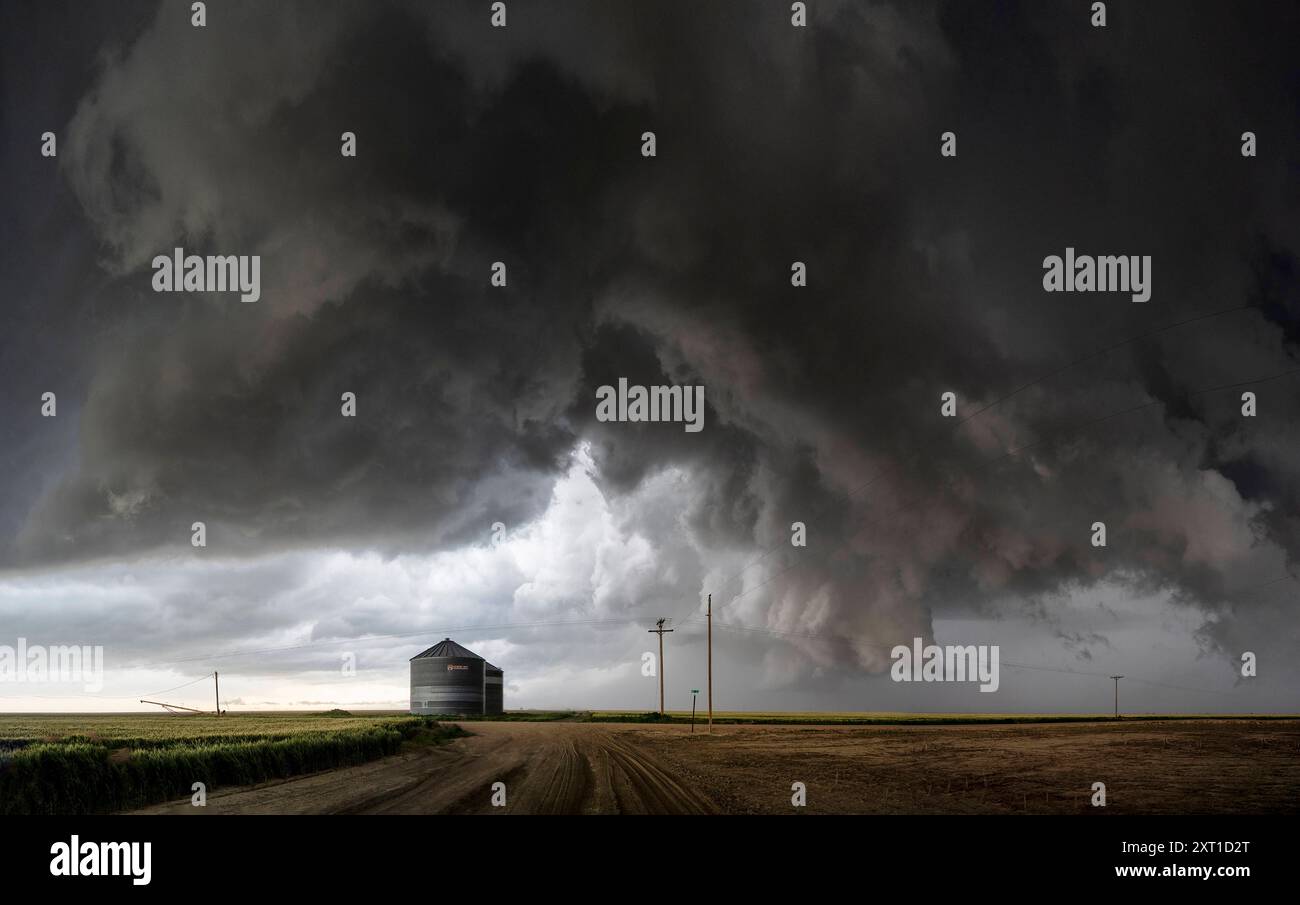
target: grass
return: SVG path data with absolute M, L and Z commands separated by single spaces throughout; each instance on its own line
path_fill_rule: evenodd
M 431 718 L 385 714 L 357 717 L 334 714 L 282 714 L 248 713 L 221 716 L 113 715 L 45 715 L 0 717 L 0 814 L 80 814 L 118 811 L 191 795 L 196 782 L 204 783 L 209 794 L 221 787 L 248 784 L 361 763 L 397 752 L 404 742 L 441 743 L 466 733 L 457 726 L 446 726 Z

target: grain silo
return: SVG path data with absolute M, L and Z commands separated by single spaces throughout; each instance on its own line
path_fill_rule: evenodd
M 485 666 L 485 715 L 501 715 L 503 711 L 503 671 L 488 662 Z
M 503 711 L 503 671 L 487 662 L 481 657 L 448 638 L 410 659 L 410 713 L 417 714 L 460 715 L 500 715 Z

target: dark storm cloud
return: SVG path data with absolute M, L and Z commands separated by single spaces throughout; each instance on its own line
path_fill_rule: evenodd
M 119 553 L 185 540 L 191 520 L 208 520 L 224 549 L 262 549 L 269 544 L 364 538 L 369 545 L 421 531 L 421 545 L 484 537 L 493 520 L 523 523 L 548 496 L 527 486 L 536 474 L 552 476 L 574 442 L 554 410 L 572 391 L 576 320 L 588 294 L 572 275 L 540 266 L 560 253 L 540 217 L 555 216 L 581 230 L 581 211 L 565 215 L 591 178 L 562 163 L 580 157 L 597 169 L 603 162 L 579 143 L 601 115 L 545 66 L 488 98 L 468 97 L 461 73 L 437 61 L 416 20 L 397 10 L 360 22 L 348 15 L 225 18 L 199 44 L 185 19 L 165 13 L 80 107 L 71 125 L 69 176 L 111 248 L 109 266 L 121 270 L 120 304 L 131 309 L 112 345 L 93 350 L 100 358 L 80 427 L 81 467 L 33 512 L 18 548 L 39 558 Z M 159 297 L 148 291 L 148 259 L 175 244 L 194 250 L 244 248 L 264 254 L 266 307 L 231 310 L 220 300 Z M 493 259 L 510 261 L 512 287 L 489 293 L 485 276 Z M 220 80 L 210 71 L 250 39 L 239 76 Z M 363 154 L 355 161 L 338 157 L 338 134 L 345 128 L 359 133 Z M 349 422 L 338 415 L 342 391 L 357 392 L 362 418 Z M 539 140 L 542 101 L 549 102 L 555 141 Z M 299 55 L 279 62 L 287 32 L 302 35 Z M 393 96 L 392 85 L 423 85 L 420 93 Z M 303 155 L 303 136 L 318 139 L 318 154 Z M 189 75 L 160 81 L 173 67 Z
M 507 31 L 494 35 L 482 5 L 215 6 L 202 32 L 173 4 L 107 59 L 62 132 L 60 168 L 96 238 L 113 327 L 84 340 L 89 388 L 65 410 L 77 412 L 76 456 L 12 525 L 9 564 L 25 566 L 186 546 L 192 520 L 208 521 L 210 544 L 238 554 L 325 543 L 394 551 L 481 543 L 492 521 L 521 525 L 541 511 L 574 446 L 588 440 L 601 487 L 624 496 L 671 467 L 691 476 L 685 545 L 659 509 L 641 527 L 662 550 L 664 599 L 703 585 L 737 621 L 824 637 L 793 641 L 819 662 L 880 668 L 892 643 L 931 632 L 933 614 L 1117 579 L 1171 591 L 1209 612 L 1207 647 L 1262 646 L 1284 612 L 1227 593 L 1294 564 L 1300 550 L 1297 377 L 1259 385 L 1260 417 L 1239 418 L 1240 390 L 1198 391 L 1296 368 L 1296 235 L 1294 13 L 1175 3 L 1112 11 L 1108 30 L 1089 29 L 1082 6 L 814 3 L 808 30 L 790 29 L 787 4 L 514 4 Z M 191 252 L 263 255 L 262 302 L 153 294 L 147 262 L 179 244 Z M 594 389 L 624 376 L 634 383 L 704 383 L 706 430 L 594 422 Z M 1153 300 L 1136 306 L 1124 294 L 1044 294 L 1041 260 L 1072 245 L 1081 253 L 1152 255 Z M 1073 360 L 1181 319 L 1249 303 L 1258 307 L 1147 336 L 1042 382 L 960 426 L 939 417 L 939 394 L 957 392 L 962 417 Z M 775 546 L 779 549 L 733 580 L 730 564 Z M 784 544 L 796 519 L 810 527 L 806 551 Z M 1238 135 L 1258 131 L 1261 156 L 1241 159 Z M 508 262 L 509 287 L 487 286 L 491 261 Z M 341 392 L 358 393 L 358 419 L 338 417 Z M 337 155 L 342 130 L 358 133 L 357 159 Z M 957 132 L 959 157 L 939 157 L 940 132 Z M 638 156 L 642 131 L 658 133 L 658 158 Z M 1080 430 L 1088 421 L 1150 401 L 1155 406 Z M 792 261 L 808 263 L 809 287 L 790 287 Z M 1108 523 L 1108 548 L 1089 546 L 1092 522 Z M 86 301 L 59 309 L 72 322 Z

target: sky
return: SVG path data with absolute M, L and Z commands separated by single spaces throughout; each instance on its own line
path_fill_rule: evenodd
M 670 619 L 663 667 L 669 708 L 686 708 L 705 680 L 704 609 L 713 597 L 715 707 L 721 710 L 1107 712 L 1118 673 L 1124 709 L 1167 712 L 1293 712 L 1300 689 L 1300 184 L 1300 67 L 1292 51 L 1300 13 L 1270 4 L 1110 3 L 1106 27 L 1092 27 L 1088 3 L 812 1 L 799 28 L 787 2 L 509 2 L 506 27 L 493 28 L 487 2 L 211 3 L 201 28 L 185 2 L 0 3 L 0 468 L 0 711 L 142 710 L 141 697 L 209 707 L 214 669 L 230 709 L 405 708 L 410 657 L 448 635 L 505 669 L 506 708 L 655 709 L 658 680 L 642 673 L 656 618 Z M 154 292 L 152 260 L 179 247 L 195 255 L 260 255 L 262 296 Z M 891 649 L 913 642 L 998 647 L 1000 687 L 892 681 Z M 597 419 L 597 390 L 619 382 L 705 387 L 704 427 Z M 1151 295 L 1044 291 L 1044 259 L 1077 254 L 1150 256 Z M 84 645 L 103 649 L 103 687 L 6 675 L 3 648 Z M 342 133 L 356 134 L 356 157 L 340 154 Z M 43 132 L 56 133 L 57 156 L 42 156 Z

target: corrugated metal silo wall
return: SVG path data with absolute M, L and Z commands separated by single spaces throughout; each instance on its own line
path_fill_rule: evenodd
M 487 669 L 485 677 L 485 715 L 501 715 L 503 711 L 503 671 L 499 669 Z
M 411 714 L 483 715 L 484 711 L 484 660 L 458 657 L 428 657 L 411 660 Z

